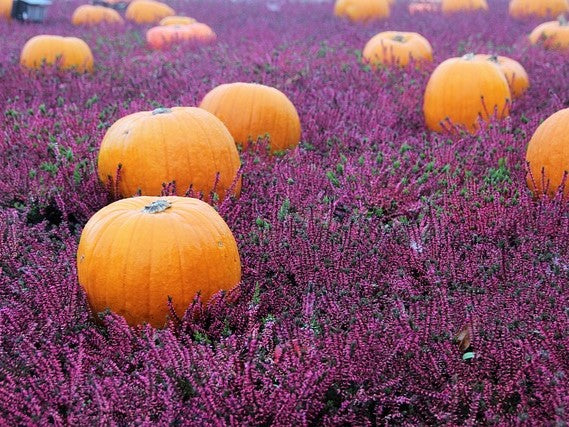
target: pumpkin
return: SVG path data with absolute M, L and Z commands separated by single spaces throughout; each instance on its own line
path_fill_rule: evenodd
M 214 208 L 197 199 L 177 196 L 156 198 L 145 196 L 119 200 L 103 208 L 92 216 L 83 229 L 77 252 L 77 269 L 79 282 L 86 292 L 88 302 L 95 313 L 109 309 L 125 318 L 129 326 L 146 322 L 155 327 L 164 327 L 168 313 L 168 297 L 172 298 L 173 307 L 177 316 L 181 317 L 198 292 L 205 303 L 219 290 L 229 290 L 238 285 L 241 275 L 240 259 L 236 242 L 228 226 Z
M 107 131 L 102 141 L 98 157 L 98 173 L 101 180 L 107 182 L 116 176 L 117 168 L 121 164 L 118 192 L 124 196 L 130 196 L 140 191 L 142 195 L 157 196 L 161 194 L 163 183 L 176 182 L 177 191 L 185 192 L 191 185 L 194 192 L 204 192 L 204 198 L 209 201 L 216 179 L 216 175 L 219 174 L 215 192 L 221 199 L 225 198 L 236 178 L 240 167 L 240 159 L 233 138 L 220 120 L 205 110 L 193 107 L 175 107 L 170 109 L 160 108 L 153 111 L 138 112 L 124 117 L 115 122 Z M 235 184 L 234 195 L 239 196 L 241 185 L 241 179 Z
M 544 47 L 548 49 L 561 50 L 569 49 L 569 26 L 565 18 L 561 16 L 557 21 L 552 21 L 540 24 L 530 33 L 529 37 L 530 43 L 537 44 L 542 43 Z
M 11 15 L 13 3 L 13 0 L 0 0 L 0 18 L 3 18 L 9 20 L 11 19 Z
M 160 21 L 159 25 L 163 26 L 176 25 L 187 25 L 192 24 L 197 22 L 194 18 L 182 16 L 167 16 Z
M 531 17 L 552 18 L 564 13 L 569 12 L 569 2 L 566 0 L 511 0 L 509 4 L 509 12 L 511 16 L 518 19 L 522 19 Z
M 443 13 L 451 13 L 469 11 L 488 10 L 488 5 L 486 0 L 441 0 L 441 9 Z
M 511 94 L 513 98 L 517 98 L 524 94 L 529 87 L 529 78 L 527 73 L 523 66 L 518 62 L 510 58 L 502 56 L 480 54 L 475 56 L 482 60 L 489 60 L 497 64 L 501 69 L 504 74 L 509 85 Z
M 83 40 L 73 37 L 64 37 L 52 35 L 39 35 L 28 40 L 21 51 L 20 62 L 24 67 L 34 69 L 41 68 L 42 64 L 51 65 L 55 64 L 62 69 L 76 69 L 78 72 L 93 71 L 93 56 L 89 47 Z
M 300 140 L 301 128 L 298 114 L 294 106 L 282 92 L 274 88 L 258 84 L 237 82 L 218 86 L 209 92 L 202 100 L 200 107 L 214 114 L 225 124 L 236 142 L 241 144 L 246 148 L 250 140 L 254 141 L 258 138 L 268 135 L 270 139 L 270 148 L 272 152 L 282 151 L 297 146 Z
M 154 0 L 137 0 L 131 2 L 128 6 L 125 13 L 125 17 L 129 20 L 139 24 L 155 24 L 164 18 L 170 16 L 174 16 L 175 12 L 172 8 L 165 4 Z
M 103 23 L 112 24 L 123 23 L 123 20 L 119 13 L 115 10 L 107 7 L 90 5 L 82 5 L 75 10 L 72 16 L 72 24 L 78 26 L 86 26 L 95 25 Z
M 529 162 L 529 172 L 527 178 L 527 183 L 532 192 L 537 195 L 546 193 L 551 196 L 555 195 L 562 182 L 565 172 L 569 171 L 569 109 L 564 109 L 555 113 L 545 120 L 537 129 L 534 133 L 528 145 L 526 155 L 526 161 Z M 564 197 L 569 197 L 569 182 L 566 182 L 564 190 Z
M 374 65 L 382 64 L 387 65 L 397 64 L 405 67 L 411 60 L 418 61 L 432 61 L 432 48 L 428 40 L 418 33 L 410 32 L 385 31 L 378 34 L 371 38 L 365 46 L 362 55 L 364 60 Z
M 437 12 L 441 10 L 441 0 L 425 0 L 423 1 L 412 1 L 408 6 L 408 10 L 410 14 L 420 13 L 425 12 Z
M 177 42 L 193 42 L 202 44 L 206 44 L 215 41 L 217 36 L 210 27 L 205 24 L 199 23 L 187 25 L 171 25 L 154 27 L 148 30 L 146 34 L 147 41 L 150 47 L 154 49 L 161 49 Z
M 343 17 L 355 22 L 364 22 L 388 18 L 390 14 L 390 3 L 386 0 L 336 0 L 334 10 L 334 14 L 339 17 Z
M 472 53 L 459 58 L 451 58 L 438 65 L 430 77 L 426 87 L 423 107 L 426 125 L 430 129 L 434 131 L 443 131 L 441 123 L 449 119 L 453 125 L 463 126 L 469 131 L 473 133 L 477 130 L 479 117 L 487 121 L 494 113 L 495 108 L 497 116 L 501 118 L 509 114 L 509 103 L 511 96 L 507 80 L 498 65 L 490 61 L 480 61 Z
M 217 38 L 217 36 L 213 30 L 207 25 L 203 23 L 195 23 L 188 26 L 189 31 L 191 36 L 190 39 L 195 42 L 206 44 L 214 42 Z

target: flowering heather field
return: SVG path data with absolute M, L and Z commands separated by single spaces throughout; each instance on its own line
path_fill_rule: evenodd
M 556 111 L 569 106 L 569 55 L 528 45 L 525 37 L 540 21 L 515 22 L 508 15 L 506 2 L 490 1 L 490 13 L 461 14 L 448 18 L 434 14 L 410 16 L 404 4 L 395 6 L 390 20 L 359 26 L 333 17 L 331 4 L 284 4 L 280 13 L 269 12 L 264 4 L 211 1 L 172 2 L 177 11 L 209 24 L 219 36 L 212 47 L 177 46 L 165 51 L 150 51 L 145 44 L 143 26 L 79 29 L 68 22 L 77 1 L 53 4 L 48 22 L 36 25 L 0 22 L 2 53 L 0 61 L 1 156 L 0 183 L 0 417 L 5 425 L 63 424 L 144 425 L 420 425 L 431 424 L 566 425 L 569 418 L 569 206 L 559 198 L 534 200 L 526 185 L 525 147 L 539 123 Z M 236 81 L 258 82 L 281 89 L 297 107 L 303 128 L 301 146 L 279 157 L 270 156 L 262 144 L 242 153 L 243 188 L 241 198 L 216 205 L 238 241 L 243 271 L 241 286 L 204 307 L 197 301 L 164 329 L 127 326 L 123 318 L 111 313 L 91 313 L 76 277 L 76 251 L 81 230 L 90 216 L 113 200 L 95 172 L 98 147 L 107 128 L 121 116 L 162 106 L 195 106 L 215 85 Z M 524 64 L 532 83 L 528 93 L 513 104 L 509 119 L 483 126 L 477 135 L 438 135 L 425 130 L 421 106 L 428 75 L 442 60 L 470 52 L 506 54 Z M 30 74 L 19 67 L 19 53 L 27 39 L 41 33 L 80 36 L 93 48 L 96 72 L 84 75 L 50 70 Z M 372 34 L 389 29 L 419 31 L 434 45 L 434 62 L 421 70 L 372 70 L 360 63 L 361 49 Z

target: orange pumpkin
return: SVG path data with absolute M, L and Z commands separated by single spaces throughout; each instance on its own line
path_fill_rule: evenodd
M 274 88 L 258 84 L 237 82 L 218 86 L 209 92 L 202 100 L 200 107 L 214 114 L 226 125 L 236 142 L 242 144 L 246 148 L 250 140 L 254 141 L 259 137 L 269 136 L 271 152 L 276 152 L 295 147 L 300 142 L 301 128 L 298 114 L 294 106 L 282 92 Z
M 364 60 L 374 65 L 382 64 L 387 65 L 397 64 L 405 67 L 411 60 L 418 61 L 432 61 L 432 48 L 428 40 L 418 33 L 410 32 L 385 31 L 376 35 L 369 40 L 365 46 L 362 55 Z
M 437 12 L 441 10 L 441 0 L 425 0 L 423 1 L 413 1 L 408 5 L 408 9 L 411 14 L 427 12 Z
M 188 25 L 170 25 L 168 26 L 158 26 L 150 28 L 146 33 L 146 38 L 147 42 L 152 49 L 161 49 L 171 45 L 172 44 L 178 42 L 187 41 L 190 37 L 187 29 Z
M 160 21 L 159 25 L 163 26 L 176 25 L 187 25 L 192 24 L 197 22 L 194 18 L 182 16 L 169 16 L 164 18 Z
M 229 290 L 238 285 L 241 275 L 240 259 L 236 242 L 228 226 L 214 208 L 195 198 L 175 197 L 136 197 L 117 201 L 101 209 L 87 223 L 82 232 L 77 253 L 77 268 L 79 283 L 85 290 L 89 304 L 95 313 L 109 309 L 124 317 L 130 326 L 146 322 L 155 327 L 164 327 L 168 313 L 168 297 L 172 297 L 172 304 L 177 316 L 182 316 L 198 292 L 205 303 L 219 290 Z
M 508 57 L 492 55 L 481 54 L 475 56 L 482 60 L 489 60 L 497 64 L 501 69 L 504 74 L 509 85 L 511 94 L 513 98 L 517 98 L 524 94 L 529 87 L 529 78 L 527 73 L 523 66 L 518 62 Z
M 511 0 L 509 4 L 509 12 L 512 17 L 519 19 L 523 19 L 532 17 L 551 18 L 567 12 L 569 12 L 569 2 L 566 0 Z
M 334 10 L 334 14 L 339 17 L 343 17 L 355 22 L 364 22 L 388 18 L 390 14 L 390 3 L 386 0 L 336 0 Z
M 210 200 L 210 193 L 214 188 L 217 173 L 219 177 L 215 191 L 221 200 L 225 198 L 237 175 L 240 167 L 240 159 L 233 139 L 223 123 L 213 115 L 202 109 L 191 107 L 175 107 L 170 109 L 160 108 L 150 112 L 139 112 L 121 118 L 108 129 L 101 144 L 98 159 L 98 173 L 101 180 L 107 182 L 115 177 L 118 165 L 121 165 L 118 189 L 121 195 L 130 196 L 140 191 L 142 195 L 159 196 L 164 184 L 175 181 L 178 192 L 184 192 L 192 185 L 193 191 L 203 192 L 205 200 Z M 239 179 L 234 190 L 234 195 L 240 195 L 241 181 Z
M 529 36 L 530 43 L 535 44 L 543 43 L 544 48 L 556 50 L 565 50 L 569 49 L 569 26 L 564 17 L 560 17 L 558 21 L 552 21 L 541 24 L 532 31 Z
M 441 9 L 443 13 L 452 13 L 470 11 L 483 11 L 488 10 L 488 5 L 486 0 L 442 0 L 441 5 Z
M 193 42 L 202 44 L 206 44 L 215 41 L 217 36 L 210 27 L 205 24 L 199 23 L 187 25 L 171 25 L 154 27 L 148 30 L 146 34 L 147 41 L 150 47 L 154 49 L 161 49 L 167 47 L 176 42 Z
M 496 108 L 498 117 L 501 118 L 509 114 L 509 103 L 511 96 L 507 80 L 498 65 L 490 61 L 480 61 L 472 53 L 462 57 L 449 59 L 440 64 L 433 72 L 427 84 L 425 92 L 423 109 L 427 127 L 434 131 L 443 131 L 441 123 L 450 120 L 452 124 L 465 127 L 469 131 L 473 133 L 477 130 L 479 117 L 487 121 Z
M 11 13 L 13 4 L 13 0 L 0 0 L 0 18 L 3 18 L 9 20 L 11 19 Z
M 190 34 L 191 35 L 190 40 L 194 41 L 199 43 L 206 44 L 214 42 L 217 38 L 216 33 L 207 25 L 203 23 L 195 23 L 188 26 Z
M 175 15 L 175 11 L 167 5 L 158 1 L 152 0 L 137 0 L 131 2 L 128 6 L 125 13 L 125 17 L 129 20 L 139 24 L 155 24 L 166 17 Z
M 61 69 L 75 69 L 80 72 L 93 71 L 93 56 L 89 47 L 83 40 L 73 37 L 65 37 L 50 35 L 39 35 L 28 40 L 21 51 L 20 62 L 24 67 L 35 69 L 41 68 L 42 64 L 51 65 L 57 64 Z
M 115 10 L 107 7 L 90 5 L 82 5 L 75 10 L 72 16 L 72 24 L 78 26 L 90 26 L 100 24 L 102 23 L 113 24 L 123 23 L 123 20 L 119 13 Z
M 559 186 L 561 185 L 564 174 L 569 171 L 569 109 L 564 109 L 555 113 L 545 120 L 537 129 L 531 139 L 527 147 L 526 160 L 529 164 L 529 168 L 531 172 L 527 177 L 527 183 L 532 192 L 537 195 L 545 193 L 553 197 L 556 194 Z M 564 197 L 569 197 L 569 182 L 566 182 L 564 190 Z

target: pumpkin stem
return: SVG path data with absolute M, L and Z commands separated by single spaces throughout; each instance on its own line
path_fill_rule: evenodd
M 469 61 L 474 59 L 475 58 L 475 54 L 471 52 L 469 53 L 468 53 L 462 56 L 462 59 L 465 60 L 469 60 Z
M 568 21 L 567 20 L 563 14 L 562 14 L 557 17 L 557 21 L 558 21 L 560 26 L 566 26 L 568 25 Z
M 399 34 L 393 36 L 392 40 L 398 42 L 405 42 L 405 37 L 403 35 Z
M 158 199 L 143 208 L 143 212 L 146 213 L 152 213 L 150 214 L 158 213 L 162 212 L 171 207 L 172 205 L 169 201 L 162 199 Z
M 167 108 L 158 108 L 152 111 L 152 115 L 156 115 L 160 114 L 171 113 L 172 111 L 171 109 Z

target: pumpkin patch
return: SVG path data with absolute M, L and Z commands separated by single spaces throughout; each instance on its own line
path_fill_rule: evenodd
M 569 184 L 569 51 L 564 44 L 566 1 L 477 0 L 130 0 L 57 1 L 49 0 L 0 1 L 0 426 L 567 426 L 569 422 Z

